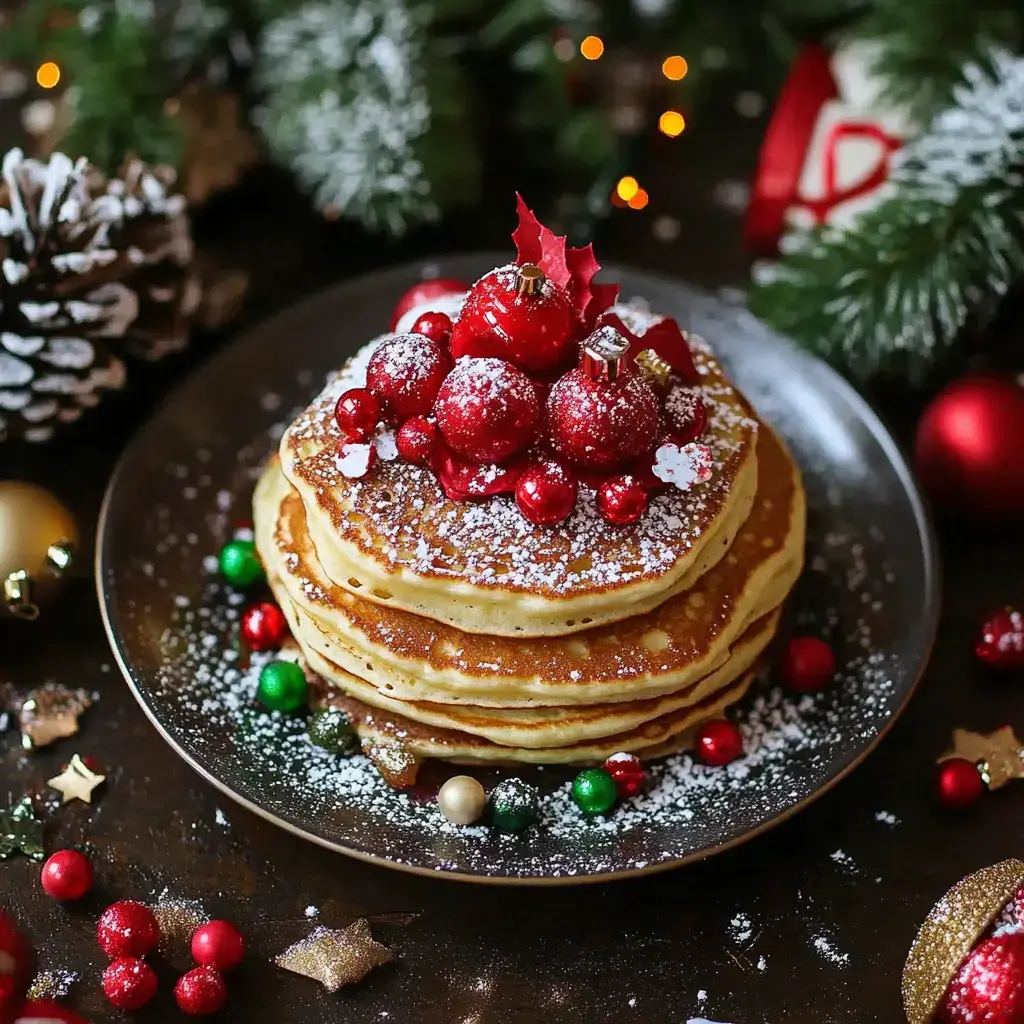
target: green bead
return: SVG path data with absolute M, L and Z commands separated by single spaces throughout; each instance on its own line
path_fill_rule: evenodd
M 292 661 L 276 660 L 266 664 L 260 672 L 257 697 L 262 704 L 271 710 L 287 712 L 296 710 L 305 703 L 307 694 L 307 684 L 304 672 L 298 664 Z
M 336 754 L 346 755 L 354 753 L 359 749 L 360 741 L 348 715 L 339 708 L 327 708 L 314 713 L 309 722 L 308 731 L 311 742 L 315 745 Z
M 492 791 L 490 797 L 490 815 L 492 825 L 501 831 L 510 832 L 520 832 L 536 820 L 539 795 L 537 788 L 518 778 L 511 778 L 501 782 Z
M 245 588 L 265 579 L 263 568 L 256 552 L 254 541 L 237 539 L 227 542 L 221 549 L 218 561 L 220 572 L 233 586 Z
M 602 768 L 592 768 L 579 772 L 572 785 L 572 797 L 578 808 L 587 816 L 604 814 L 614 806 L 618 797 L 616 784 L 609 772 Z

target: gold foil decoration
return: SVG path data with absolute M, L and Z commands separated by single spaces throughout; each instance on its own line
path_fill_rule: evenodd
M 196 930 L 211 919 L 199 900 L 183 899 L 172 896 L 165 890 L 150 907 L 160 927 L 160 938 L 158 949 L 165 959 L 174 966 L 186 969 L 191 965 L 191 940 Z
M 636 355 L 635 360 L 641 375 L 649 381 L 652 385 L 661 390 L 668 390 L 671 366 L 652 349 L 644 349 Z
M 953 758 L 963 758 L 976 765 L 989 790 L 997 789 L 1011 781 L 1024 778 L 1024 746 L 1014 733 L 1012 727 L 1005 726 L 989 734 L 976 733 L 963 729 L 956 729 L 953 733 L 953 749 L 942 756 L 939 762 Z
M 92 791 L 105 781 L 106 776 L 92 771 L 85 763 L 79 755 L 75 753 L 61 774 L 48 780 L 47 785 L 56 790 L 62 794 L 62 804 L 77 799 L 91 804 Z
M 346 985 L 360 981 L 373 969 L 394 959 L 391 950 L 373 940 L 367 920 L 360 918 L 343 930 L 334 930 L 318 925 L 308 937 L 297 942 L 275 958 L 274 963 L 284 969 L 317 980 L 332 993 Z
M 22 748 L 32 750 L 78 733 L 78 718 L 92 703 L 92 697 L 83 689 L 70 689 L 62 686 L 52 685 L 38 688 L 23 698 L 12 698 L 9 703 L 17 718 L 22 736 Z

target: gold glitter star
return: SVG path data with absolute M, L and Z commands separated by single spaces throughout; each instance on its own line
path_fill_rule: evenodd
M 93 790 L 105 780 L 106 776 L 93 772 L 83 761 L 79 755 L 75 753 L 67 766 L 61 774 L 48 780 L 48 785 L 62 794 L 62 804 L 77 799 L 90 804 Z
M 671 366 L 652 349 L 644 349 L 636 355 L 635 360 L 641 374 L 653 385 L 658 388 L 664 389 L 668 388 Z
M 952 758 L 963 758 L 977 765 L 989 789 L 994 790 L 1013 780 L 1024 778 L 1024 745 L 1015 735 L 1011 726 L 1005 726 L 989 734 L 982 734 L 963 729 L 956 729 L 953 733 L 953 750 L 945 754 L 940 760 Z
M 274 960 L 275 964 L 284 969 L 319 981 L 332 993 L 341 987 L 362 980 L 372 969 L 393 960 L 392 952 L 373 939 L 367 920 L 361 918 L 343 930 L 333 930 L 318 925 L 307 937 L 287 949 Z

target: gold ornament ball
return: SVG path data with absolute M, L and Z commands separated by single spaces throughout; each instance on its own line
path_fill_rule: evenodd
M 439 808 L 446 819 L 455 824 L 468 825 L 477 821 L 482 817 L 486 802 L 486 794 L 481 784 L 475 779 L 469 776 L 462 775 L 450 778 L 443 784 L 438 793 L 437 800 Z
M 78 529 L 70 512 L 55 496 L 42 487 L 19 481 L 0 481 L 0 582 L 2 586 L 0 613 L 27 619 L 38 617 L 40 607 L 53 599 L 70 571 L 79 540 Z

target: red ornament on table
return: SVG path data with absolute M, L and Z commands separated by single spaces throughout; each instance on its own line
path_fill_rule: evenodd
M 21 1005 L 35 969 L 35 955 L 31 947 L 17 927 L 13 919 L 0 908 L 0 1024 L 10 1024 Z
M 451 360 L 442 345 L 420 334 L 402 334 L 385 338 L 374 350 L 368 363 L 366 387 L 381 403 L 387 416 L 397 422 L 429 412 L 443 382 L 451 369 Z
M 990 936 L 978 943 L 968 956 L 947 988 L 936 1016 L 937 1024 L 1024 1024 L 1024 932 L 1019 931 Z
M 830 646 L 820 638 L 808 636 L 798 636 L 790 639 L 782 659 L 781 671 L 783 680 L 788 688 L 796 692 L 809 693 L 823 689 L 833 677 L 835 672 L 835 658 Z
M 65 849 L 53 853 L 43 865 L 40 878 L 43 889 L 52 898 L 62 901 L 73 901 L 81 898 L 91 889 L 93 882 L 93 868 L 88 858 L 77 850 Z
M 278 607 L 271 602 L 263 601 L 250 606 L 243 611 L 240 622 L 240 632 L 243 639 L 250 649 L 254 651 L 278 650 L 289 632 L 287 621 Z
M 938 798 L 943 807 L 953 810 L 961 810 L 971 806 L 980 798 L 984 791 L 984 783 L 976 765 L 964 758 L 954 757 L 942 761 L 937 765 L 935 775 L 935 789 Z
M 1014 380 L 998 377 L 967 377 L 948 386 L 927 407 L 918 424 L 915 442 L 915 464 L 918 477 L 932 501 L 942 510 L 986 520 L 1008 520 L 1024 517 L 1024 458 L 1020 457 L 1024 433 L 1024 386 Z
M 102 978 L 102 987 L 107 1000 L 117 1008 L 125 1010 L 137 1010 L 144 1006 L 155 996 L 158 986 L 157 976 L 145 961 L 136 957 L 124 957 L 115 960 L 104 970 Z
M 601 483 L 597 491 L 597 505 L 600 515 L 608 522 L 618 526 L 633 524 L 639 520 L 647 509 L 649 500 L 648 492 L 640 479 L 630 474 L 622 474 L 608 479 Z
M 342 434 L 344 441 L 353 443 L 366 441 L 373 435 L 383 415 L 382 407 L 376 396 L 365 388 L 352 388 L 343 393 L 338 399 L 335 409 L 335 420 Z
M 423 416 L 416 416 L 407 420 L 398 431 L 396 437 L 396 444 L 400 457 L 415 465 L 426 465 L 431 461 L 438 443 L 438 431 L 435 424 Z
M 213 967 L 196 967 L 179 978 L 174 990 L 175 998 L 179 1007 L 185 1014 L 195 1016 L 204 1016 L 216 1013 L 224 1006 L 227 998 L 227 986 L 221 976 Z
M 424 335 L 443 347 L 447 347 L 450 340 L 453 325 L 450 317 L 446 313 L 430 312 L 424 314 L 417 319 L 412 326 L 412 333 Z
M 737 759 L 743 752 L 742 733 L 734 723 L 726 719 L 712 719 L 701 725 L 695 736 L 694 744 L 698 757 L 706 764 L 714 766 L 723 766 Z
M 646 776 L 645 770 L 639 758 L 632 754 L 620 752 L 610 756 L 605 762 L 603 767 L 611 776 L 616 785 L 620 799 L 635 795 L 640 792 L 643 787 Z
M 154 948 L 160 940 L 160 929 L 156 917 L 148 907 L 136 901 L 122 900 L 110 905 L 101 915 L 97 924 L 97 939 L 104 952 L 111 958 L 142 957 Z
M 1003 608 L 985 621 L 975 648 L 976 657 L 987 666 L 998 669 L 1010 669 L 1024 667 L 1024 615 L 1012 608 Z
M 196 963 L 202 966 L 214 968 L 219 971 L 226 971 L 238 965 L 244 957 L 244 941 L 238 930 L 227 921 L 213 920 L 199 927 L 194 934 L 191 943 L 192 956 Z
M 560 462 L 549 460 L 531 467 L 524 472 L 517 483 L 515 494 L 518 507 L 528 520 L 539 525 L 552 525 L 563 521 L 572 513 L 577 499 L 578 483 L 575 475 Z
M 27 1001 L 21 1008 L 14 1024 L 89 1024 L 82 1017 L 56 1002 L 46 999 Z
M 460 359 L 442 384 L 434 409 L 437 424 L 448 445 L 458 454 L 473 461 L 501 463 L 534 441 L 541 418 L 541 410 L 534 385 L 528 377 L 509 363 L 498 358 Z
M 417 307 L 427 303 L 465 293 L 468 287 L 467 283 L 451 278 L 438 278 L 419 282 L 406 291 L 398 301 L 393 310 L 389 330 L 396 331 L 403 317 Z
M 703 398 L 695 391 L 687 387 L 676 386 L 671 388 L 665 400 L 665 420 L 673 442 L 681 447 L 698 439 L 704 432 L 707 422 L 707 411 Z

